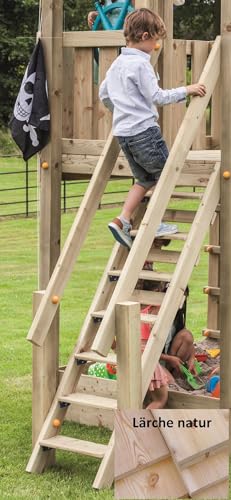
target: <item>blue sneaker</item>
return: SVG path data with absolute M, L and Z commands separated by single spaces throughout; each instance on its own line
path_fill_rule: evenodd
M 113 221 L 108 224 L 108 227 L 112 233 L 115 239 L 121 244 L 129 248 L 130 249 L 132 245 L 132 239 L 130 233 L 132 227 L 130 223 L 124 223 L 118 218 L 114 218 Z
M 178 228 L 177 225 L 172 225 L 166 224 L 162 222 L 161 222 L 157 229 L 156 233 L 155 238 L 163 236 L 168 235 L 174 234 L 178 232 Z

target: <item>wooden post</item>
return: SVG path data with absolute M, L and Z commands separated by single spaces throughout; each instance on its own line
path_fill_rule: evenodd
M 231 362 L 231 337 L 230 333 L 231 317 L 231 262 L 230 258 L 231 238 L 231 177 L 224 178 L 223 174 L 228 171 L 231 176 L 231 92 L 230 88 L 231 74 L 231 4 L 230 0 L 223 0 L 221 3 L 221 31 L 222 35 L 221 48 L 221 80 L 222 102 L 222 126 L 221 149 L 221 201 L 220 224 L 221 256 L 220 254 L 220 284 L 221 288 L 220 303 L 221 346 L 221 408 L 231 408 L 231 372 L 230 368 Z
M 172 0 L 160 0 L 159 5 L 159 13 L 163 19 L 166 25 L 167 35 L 166 39 L 164 39 L 162 53 L 160 59 L 160 64 L 158 64 L 158 68 L 161 74 L 161 84 L 164 89 L 172 89 L 173 63 L 173 4 Z M 163 106 L 162 112 L 160 116 L 162 115 L 162 130 L 163 136 L 166 142 L 168 147 L 170 148 L 172 144 L 172 104 L 167 106 Z
M 116 317 L 115 315 L 116 329 L 117 375 L 117 391 L 118 409 L 131 409 L 136 410 L 142 408 L 141 361 L 140 326 L 140 304 L 136 302 L 129 302 L 116 303 Z M 110 439 L 107 451 L 101 463 L 94 481 L 92 488 L 99 489 L 111 486 L 114 479 L 114 460 L 115 434 L 114 430 Z
M 49 334 L 45 342 L 45 346 L 40 347 L 33 345 L 32 351 L 33 359 L 32 366 L 33 364 L 32 377 L 32 446 L 34 447 L 39 435 L 42 426 L 50 408 L 51 402 L 54 396 L 54 388 L 57 384 L 58 364 L 58 360 L 56 354 L 56 350 L 53 350 L 53 359 L 52 361 L 51 356 L 53 345 L 53 337 Z M 44 291 L 38 291 L 33 293 L 33 312 L 35 316 L 37 310 L 44 293 Z M 47 452 L 46 461 L 46 466 L 54 464 L 55 460 L 55 450 L 51 450 Z M 56 368 L 54 371 L 54 365 Z
M 124 302 L 116 304 L 116 340 L 117 362 L 117 379 L 118 401 L 118 409 L 132 409 L 136 410 L 143 407 L 142 406 L 141 373 L 141 354 L 140 331 L 140 304 L 133 302 Z
M 42 0 L 41 5 L 42 22 L 41 27 L 41 37 L 44 50 L 48 84 L 49 104 L 51 116 L 51 126 L 50 143 L 42 150 L 40 164 L 48 162 L 48 169 L 41 168 L 40 175 L 40 232 L 39 255 L 39 289 L 46 288 L 60 252 L 60 220 L 61 212 L 60 208 L 61 198 L 61 149 L 62 127 L 62 29 L 63 4 L 62 0 L 57 0 L 53 3 Z M 33 441 L 38 432 L 38 426 L 42 425 L 55 394 L 58 381 L 58 365 L 59 343 L 58 314 L 56 314 L 45 342 L 42 348 L 33 350 L 33 418 L 39 405 L 40 407 L 39 416 L 33 424 Z M 43 375 L 43 383 L 38 383 L 35 373 L 38 369 Z M 47 456 L 46 464 L 51 464 L 51 458 L 54 454 L 49 452 Z M 42 297 L 36 297 L 37 305 Z
M 208 55 L 208 43 L 205 41 L 201 41 L 197 40 L 192 42 L 192 83 L 198 82 L 201 74 L 205 65 Z M 199 125 L 197 135 L 192 145 L 192 149 L 198 150 L 202 149 L 206 149 L 206 111 L 204 116 Z

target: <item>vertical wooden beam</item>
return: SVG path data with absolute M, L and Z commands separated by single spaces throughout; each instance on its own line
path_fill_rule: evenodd
M 186 40 L 174 40 L 173 43 L 173 87 L 184 86 L 186 85 L 186 67 L 187 63 L 186 48 Z M 182 103 L 177 103 L 172 105 L 172 110 L 174 118 L 172 125 L 172 143 L 174 141 L 179 129 L 184 117 L 186 110 L 186 102 Z
M 48 163 L 48 169 L 40 169 L 40 217 L 39 266 L 39 289 L 45 289 L 48 283 L 60 253 L 61 189 L 61 149 L 62 127 L 62 40 L 63 18 L 63 0 L 47 3 L 46 0 L 41 1 L 41 37 L 44 50 L 46 68 L 48 83 L 49 104 L 51 116 L 51 125 L 50 142 L 41 152 L 40 165 L 44 161 Z M 41 405 L 39 424 L 41 424 L 52 401 L 57 388 L 59 347 L 59 322 L 57 313 L 52 324 L 46 340 L 41 350 L 33 350 L 33 377 L 35 377 L 35 372 L 40 369 L 43 373 L 43 378 L 46 383 L 40 384 L 33 383 L 33 404 Z M 46 464 L 50 464 L 55 454 L 48 452 Z M 34 425 L 34 437 L 38 430 L 38 420 Z M 35 406 L 33 410 L 34 416 Z
M 112 113 L 102 104 L 104 103 L 98 102 L 98 139 L 107 139 L 111 129 L 112 125 Z M 99 52 L 99 84 L 104 80 L 107 71 L 117 56 L 118 52 L 117 48 L 101 48 Z
M 116 303 L 116 342 L 117 364 L 117 391 L 118 409 L 138 409 L 142 408 L 142 394 L 141 371 L 141 355 L 140 332 L 140 303 L 129 302 Z M 110 439 L 107 451 L 101 463 L 94 481 L 92 488 L 99 489 L 111 486 L 114 479 L 114 460 L 115 434 L 114 430 Z
M 204 41 L 197 40 L 192 42 L 192 83 L 198 82 L 201 74 L 205 65 L 208 55 L 208 42 Z M 200 123 L 196 137 L 192 145 L 192 149 L 198 150 L 202 149 L 206 149 L 206 112 L 203 118 Z
M 164 89 L 172 89 L 173 59 L 173 5 L 172 0 L 161 0 L 160 8 L 160 16 L 163 11 L 162 17 L 165 23 L 167 32 L 167 36 L 163 43 L 163 47 L 161 56 L 162 64 L 162 85 Z M 162 114 L 163 119 L 162 128 L 163 136 L 166 142 L 168 147 L 170 148 L 172 144 L 172 105 L 168 105 L 163 107 Z
M 54 395 L 54 389 L 57 385 L 58 367 L 58 361 L 55 348 L 53 350 L 53 341 L 52 332 L 48 336 L 45 342 L 46 345 L 41 347 L 32 345 L 32 363 L 33 367 L 32 372 L 32 446 L 34 447 L 39 435 L 42 426 L 50 408 Z M 37 310 L 45 291 L 38 291 L 33 293 L 33 312 L 35 316 Z M 46 458 L 46 467 L 55 463 L 55 450 L 48 450 Z M 53 361 L 51 358 L 51 354 L 53 351 Z
M 221 84 L 220 77 L 213 93 L 212 97 L 211 116 L 211 133 L 212 145 L 212 149 L 220 149 L 221 143 Z
M 93 69 L 93 53 L 91 48 L 75 48 L 74 75 L 74 129 L 73 134 L 75 138 L 92 139 L 93 119 Z
M 137 409 L 142 408 L 141 363 L 140 327 L 140 304 L 131 302 L 123 302 L 116 305 L 116 314 L 115 318 L 116 334 L 117 368 L 118 366 L 117 375 L 118 405 L 119 409 Z
M 226 179 L 223 177 L 223 173 L 227 171 L 231 174 L 231 93 L 230 89 L 231 73 L 231 4 L 230 0 L 223 0 L 221 3 L 221 31 L 222 35 L 221 44 L 221 81 L 222 103 L 222 127 L 221 150 L 221 193 L 220 232 L 221 245 L 220 266 L 220 283 L 221 287 L 220 304 L 221 344 L 221 408 L 231 408 L 231 337 L 230 333 L 231 317 L 231 261 L 230 257 L 231 239 L 231 177 Z
M 73 138 L 73 107 L 74 101 L 73 103 L 74 83 L 74 49 L 70 47 L 64 47 L 63 50 L 63 116 L 62 137 L 67 138 Z

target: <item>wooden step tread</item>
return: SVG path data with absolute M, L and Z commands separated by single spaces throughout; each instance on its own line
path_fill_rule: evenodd
M 104 363 L 111 362 L 113 365 L 113 362 L 109 361 L 109 357 L 110 355 L 105 358 L 106 357 L 101 356 L 97 353 L 95 353 L 91 351 L 87 352 L 89 353 L 85 353 L 76 354 L 76 359 L 82 359 L 91 361 L 95 361 L 106 362 Z M 157 318 L 157 316 L 156 315 L 141 313 L 140 318 L 141 316 L 141 321 L 144 323 L 152 323 L 154 324 Z M 97 311 L 92 313 L 92 317 L 101 318 L 103 318 L 104 314 L 105 314 L 106 310 L 100 310 L 102 311 Z M 93 359 L 94 355 L 94 353 L 97 358 L 98 359 Z M 85 356 L 85 354 L 87 355 L 89 354 L 90 357 Z
M 161 304 L 165 296 L 165 293 L 161 292 L 151 291 L 141 290 L 135 289 L 132 294 L 129 298 L 128 300 L 138 302 L 140 302 L 140 304 L 149 305 L 153 305 L 157 306 Z
M 61 396 L 58 401 L 65 402 L 72 404 L 79 404 L 83 406 L 90 407 L 105 409 L 113 410 L 117 409 L 117 401 L 114 399 L 98 396 L 97 396 L 90 394 L 80 393 L 76 392 L 78 393 L 74 393 L 67 395 L 69 396 Z
M 84 360 L 88 361 L 97 362 L 109 363 L 113 365 L 117 364 L 116 363 L 116 354 L 114 353 L 109 353 L 107 356 L 107 357 L 102 356 L 97 353 L 93 351 L 85 351 L 87 352 L 80 353 L 76 353 L 75 356 L 76 359 Z M 105 311 L 101 311 L 101 313 L 105 314 Z
M 203 196 L 204 193 L 200 191 L 201 192 L 187 191 L 174 191 L 171 196 L 171 199 L 186 199 L 197 200 L 201 200 Z M 152 191 L 148 191 L 145 195 L 145 198 L 149 198 L 151 197 L 153 193 Z
M 142 270 L 139 274 L 139 279 L 151 280 L 156 281 L 164 281 L 168 282 L 171 281 L 172 275 L 173 274 L 146 270 Z M 108 272 L 109 278 L 110 276 L 114 277 L 118 277 L 121 275 L 122 271 L 123 270 L 112 270 Z
M 184 241 L 187 239 L 188 233 L 182 232 L 178 232 L 170 235 L 167 235 L 156 238 L 154 239 L 163 240 L 180 240 Z M 131 230 L 131 236 L 134 237 L 137 235 L 138 231 L 139 230 Z
M 61 435 L 58 435 L 51 438 L 44 439 L 40 441 L 40 445 L 48 448 L 59 449 L 73 452 L 81 454 L 95 457 L 99 458 L 103 458 L 105 454 L 107 449 L 107 445 L 105 445 L 88 441 L 81 440 Z

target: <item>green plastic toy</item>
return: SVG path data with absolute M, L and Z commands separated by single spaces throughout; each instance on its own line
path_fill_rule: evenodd
M 112 365 L 109 363 L 100 363 L 98 362 L 91 365 L 90 366 L 88 370 L 88 375 L 99 377 L 101 378 L 116 379 L 116 366 Z
M 187 367 L 186 363 L 182 364 L 181 363 L 180 368 L 182 373 L 185 377 L 188 383 L 194 390 L 201 389 L 206 384 L 198 384 L 198 383 L 193 375 Z M 199 375 L 200 375 L 202 371 L 202 369 L 199 362 L 196 359 L 194 363 L 194 365 L 198 376 Z

